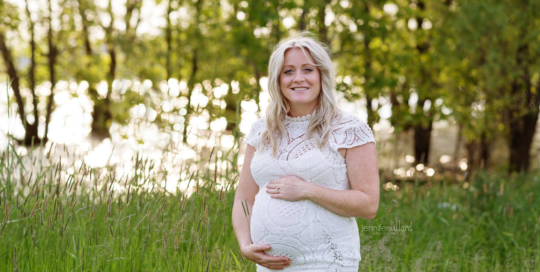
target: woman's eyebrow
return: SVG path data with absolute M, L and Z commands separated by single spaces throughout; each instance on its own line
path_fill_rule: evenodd
M 283 68 L 285 68 L 291 66 L 289 67 L 294 67 L 294 65 L 290 64 L 286 64 L 288 65 L 284 65 Z M 300 66 L 303 66 L 309 65 L 313 66 L 315 64 L 309 63 L 305 63 Z

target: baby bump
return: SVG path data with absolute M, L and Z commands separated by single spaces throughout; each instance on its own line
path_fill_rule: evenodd
M 256 244 L 267 244 L 272 247 L 265 253 L 272 256 L 285 256 L 297 263 L 305 262 L 305 254 L 303 249 L 309 248 L 304 242 L 310 240 L 309 234 L 304 231 L 311 224 L 310 215 L 310 208 L 309 201 L 305 200 L 293 202 L 271 198 L 266 192 L 260 192 L 257 196 L 253 208 L 253 213 L 251 219 L 251 234 L 252 242 Z
M 256 237 L 272 234 L 282 236 L 289 236 L 296 235 L 303 230 L 304 226 L 309 225 L 309 211 L 310 209 L 309 200 L 303 200 L 294 202 L 278 199 L 273 199 L 265 191 L 261 191 L 256 196 L 253 208 L 253 213 L 251 219 L 252 236 L 257 235 Z

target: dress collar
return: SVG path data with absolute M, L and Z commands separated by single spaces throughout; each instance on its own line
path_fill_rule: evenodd
M 311 114 L 307 114 L 309 115 L 295 117 L 291 117 L 287 115 L 286 114 L 285 119 L 291 122 L 301 122 L 310 121 L 310 120 L 312 116 Z

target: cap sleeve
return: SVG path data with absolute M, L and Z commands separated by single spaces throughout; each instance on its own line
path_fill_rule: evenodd
M 372 142 L 376 144 L 372 131 L 368 124 L 362 121 L 356 116 L 347 114 L 342 120 L 335 128 L 332 133 L 332 136 L 330 142 L 330 147 L 335 150 L 337 150 L 340 148 L 350 148 Z
M 259 119 L 253 123 L 249 133 L 246 138 L 246 142 L 253 147 L 257 148 L 258 143 L 261 135 L 266 125 L 266 121 L 262 118 L 260 119 Z

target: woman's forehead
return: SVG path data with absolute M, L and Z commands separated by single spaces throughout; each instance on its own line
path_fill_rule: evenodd
M 297 47 L 293 47 L 286 50 L 284 54 L 284 61 L 283 66 L 306 65 L 313 65 L 314 61 L 312 56 L 308 49 L 304 48 Z

